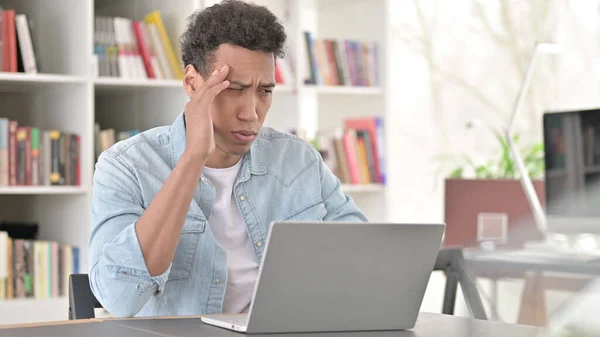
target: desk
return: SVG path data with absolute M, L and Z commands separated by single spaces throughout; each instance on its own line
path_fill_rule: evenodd
M 0 336 L 5 337 L 73 337 L 77 336 L 94 337 L 107 337 L 113 335 L 123 337 L 237 337 L 246 335 L 235 332 L 203 324 L 198 317 L 176 317 L 172 318 L 109 319 L 101 320 L 71 321 L 46 325 L 0 328 Z M 534 337 L 543 336 L 544 330 L 530 326 L 516 325 L 499 322 L 478 320 L 463 317 L 429 313 L 421 313 L 414 330 L 400 331 L 337 333 L 288 334 L 282 335 L 270 334 L 269 337 L 283 336 L 288 337 L 326 337 L 330 336 L 343 337 L 431 337 L 435 336 L 454 337 Z
M 554 258 L 550 256 L 546 258 L 530 258 L 509 254 L 510 251 L 496 251 L 464 250 L 464 255 L 466 267 L 474 276 L 492 279 L 492 296 L 496 301 L 496 280 L 503 278 L 524 278 L 525 284 L 522 294 L 518 323 L 541 326 L 545 326 L 547 317 L 545 307 L 544 289 L 556 289 L 572 291 L 578 291 L 585 286 L 592 276 L 600 276 L 600 260 L 586 262 L 573 260 L 566 258 Z M 548 277 L 543 275 L 544 272 L 572 274 L 569 277 Z

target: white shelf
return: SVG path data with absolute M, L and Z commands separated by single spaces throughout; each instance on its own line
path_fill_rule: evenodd
M 311 90 L 315 90 L 319 94 L 324 94 L 347 95 L 369 95 L 374 96 L 382 94 L 382 89 L 379 87 L 371 87 L 349 86 L 329 86 L 315 85 L 305 85 L 304 88 Z
M 342 191 L 345 192 L 350 193 L 371 192 L 379 192 L 385 190 L 385 185 L 381 184 L 343 184 L 342 187 Z
M 88 191 L 86 189 L 80 186 L 0 186 L 0 195 L 69 195 L 84 194 Z
M 94 84 L 97 92 L 110 92 L 126 90 L 163 89 L 183 89 L 183 85 L 182 81 L 177 80 L 137 79 L 129 79 L 113 77 L 99 77 L 94 79 Z
M 0 72 L 0 90 L 5 91 L 5 90 L 16 91 L 25 91 L 42 87 L 54 87 L 57 85 L 74 85 L 86 83 L 86 78 L 84 77 L 67 75 L 49 74 L 34 74 L 22 73 Z

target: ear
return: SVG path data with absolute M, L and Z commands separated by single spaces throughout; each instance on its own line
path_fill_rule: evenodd
M 184 84 L 184 88 L 187 94 L 190 98 L 194 96 L 198 89 L 204 82 L 203 78 L 195 68 L 192 64 L 186 66 L 183 80 Z

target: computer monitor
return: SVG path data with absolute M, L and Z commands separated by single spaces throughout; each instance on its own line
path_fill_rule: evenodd
M 545 172 L 546 224 L 548 232 L 561 233 L 600 233 L 600 113 L 600 109 L 557 112 L 546 112 L 543 116 L 543 131 L 545 154 Z

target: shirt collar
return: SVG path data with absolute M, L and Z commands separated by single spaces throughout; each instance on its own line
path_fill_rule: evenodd
M 244 180 L 248 179 L 250 173 L 257 175 L 264 174 L 267 172 L 260 153 L 260 144 L 261 133 L 259 133 L 258 138 L 253 143 L 248 152 L 243 156 L 242 163 L 241 173 L 240 177 Z M 172 164 L 173 168 L 177 164 L 185 149 L 186 143 L 186 134 L 184 113 L 180 113 L 178 117 L 175 120 L 171 127 Z

